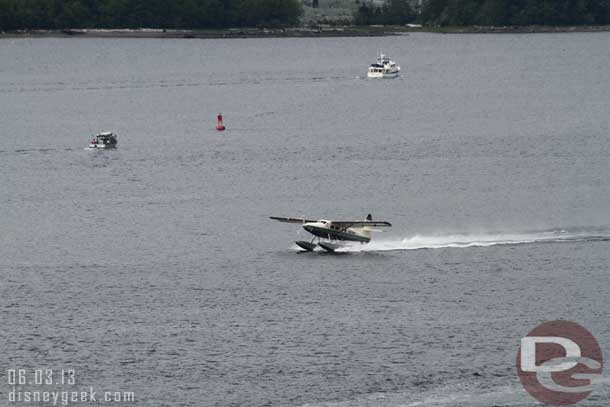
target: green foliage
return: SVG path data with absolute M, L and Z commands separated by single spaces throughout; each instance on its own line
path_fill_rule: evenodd
M 268 26 L 275 27 L 283 25 L 296 25 L 299 17 L 302 11 L 300 2 L 289 0 L 239 0 L 237 9 L 238 11 L 238 24 L 242 26 Z
M 401 25 L 415 21 L 415 14 L 408 0 L 387 0 L 382 6 L 378 7 L 371 3 L 367 4 L 365 1 L 358 9 L 354 17 L 354 21 L 356 25 L 375 25 L 379 24 L 384 25 Z
M 0 0 L 0 31 L 23 29 L 105 28 L 175 28 L 196 29 L 247 26 L 288 26 L 297 24 L 302 11 L 300 0 Z
M 424 5 L 422 12 L 421 19 L 424 24 L 446 26 L 485 25 L 489 26 L 517 25 L 575 25 L 598 24 L 610 24 L 610 0 L 428 0 Z

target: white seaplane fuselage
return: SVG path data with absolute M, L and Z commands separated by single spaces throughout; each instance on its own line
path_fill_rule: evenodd
M 369 243 L 371 239 L 370 230 L 368 227 L 350 227 L 344 228 L 334 225 L 332 221 L 324 220 L 313 222 L 303 223 L 303 229 L 317 237 L 330 240 L 351 241 L 365 243 Z

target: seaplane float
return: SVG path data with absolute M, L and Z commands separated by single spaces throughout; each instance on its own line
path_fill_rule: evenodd
M 384 221 L 373 221 L 370 213 L 364 221 L 343 221 L 321 220 L 315 220 L 299 218 L 273 217 L 269 218 L 280 222 L 301 224 L 303 229 L 315 236 L 311 241 L 304 241 L 300 240 L 295 242 L 301 249 L 311 252 L 318 246 L 323 249 L 329 252 L 333 252 L 338 249 L 346 246 L 346 242 L 357 242 L 364 244 L 371 242 L 371 232 L 381 232 L 377 227 L 392 227 L 391 223 Z

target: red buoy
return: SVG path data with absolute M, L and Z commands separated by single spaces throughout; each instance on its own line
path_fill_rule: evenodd
M 219 131 L 224 131 L 225 129 L 225 125 L 224 127 L 223 121 L 222 114 L 219 113 L 217 117 L 217 124 L 216 129 Z

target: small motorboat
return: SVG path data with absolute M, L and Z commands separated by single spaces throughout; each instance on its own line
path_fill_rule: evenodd
M 94 135 L 89 145 L 89 148 L 94 149 L 98 149 L 115 148 L 118 142 L 116 135 L 111 132 L 105 132 Z
M 394 78 L 398 76 L 400 71 L 400 68 L 397 63 L 393 61 L 385 54 L 381 53 L 379 57 L 377 58 L 377 62 L 370 65 L 368 69 L 367 76 L 369 78 Z

